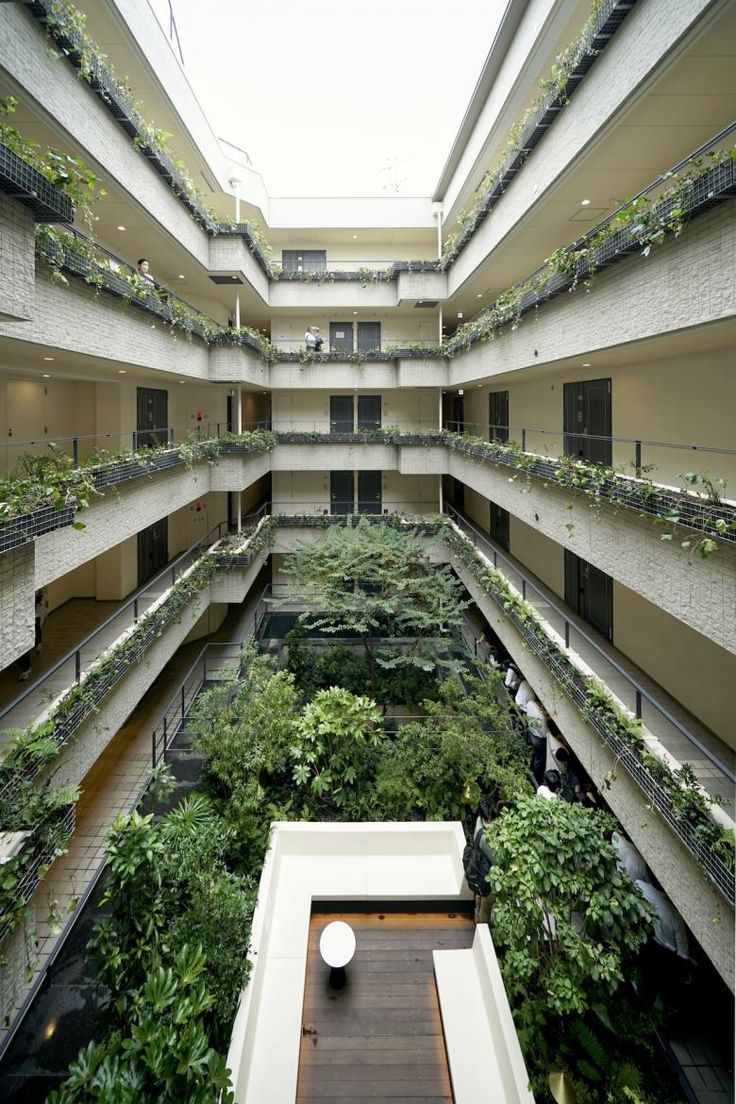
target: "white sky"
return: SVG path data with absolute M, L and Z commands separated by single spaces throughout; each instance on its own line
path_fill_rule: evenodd
M 247 150 L 270 195 L 430 195 L 435 186 L 488 51 L 505 0 L 382 0 L 359 4 L 352 0 L 211 0 L 172 0 L 187 75 L 216 134 Z M 168 30 L 168 0 L 150 0 L 164 27 Z

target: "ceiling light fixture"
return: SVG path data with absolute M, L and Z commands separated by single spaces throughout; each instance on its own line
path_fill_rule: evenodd
M 355 234 L 352 235 L 353 240 L 357 240 L 357 237 L 359 237 Z
M 43 360 L 47 362 L 52 362 L 56 359 L 53 357 L 47 356 L 43 356 Z
M 353 315 L 357 315 L 358 313 L 358 311 L 353 311 Z
M 51 375 L 48 373 L 43 373 L 43 378 L 51 378 Z
M 185 275 L 183 274 L 179 274 L 178 277 L 180 279 L 185 279 Z
M 590 205 L 591 200 L 587 199 L 583 199 L 581 202 L 581 206 L 586 206 Z
M 482 297 L 482 293 L 477 293 L 477 295 L 476 297 L 480 298 Z
M 118 370 L 118 374 L 126 374 L 126 370 L 120 369 L 122 370 Z
M 457 313 L 457 317 L 458 319 L 462 319 L 464 316 L 462 311 L 458 312 Z
M 586 367 L 586 368 L 591 366 L 591 363 L 589 362 L 583 362 L 582 365 L 582 367 Z
M 122 232 L 126 231 L 126 227 L 122 225 L 118 225 L 117 227 L 118 231 L 122 231 Z

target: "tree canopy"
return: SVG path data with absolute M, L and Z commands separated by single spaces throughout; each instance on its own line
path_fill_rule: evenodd
M 283 570 L 292 577 L 289 600 L 298 599 L 308 610 L 301 618 L 308 628 L 328 633 L 344 633 L 362 638 L 371 663 L 387 668 L 410 665 L 431 671 L 442 665 L 443 655 L 453 630 L 460 626 L 467 603 L 462 597 L 463 589 L 449 566 L 435 563 L 426 555 L 431 540 L 419 531 L 388 524 L 371 524 L 364 518 L 356 524 L 330 528 L 320 541 L 302 542 L 288 558 Z M 371 642 L 378 637 L 409 639 L 408 646 L 386 652 Z

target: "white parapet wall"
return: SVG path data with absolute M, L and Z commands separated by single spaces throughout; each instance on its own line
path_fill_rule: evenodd
M 280 822 L 272 824 L 270 847 L 263 867 L 249 953 L 251 972 L 234 1023 L 227 1063 L 231 1071 L 237 1104 L 291 1104 L 296 1096 L 309 930 L 312 901 L 463 901 L 471 898 L 463 876 L 462 856 L 465 840 L 460 822 L 326 824 L 322 823 Z M 496 1008 L 488 1020 L 500 1067 L 518 1069 L 520 1054 L 515 1033 L 508 1035 L 511 1016 L 503 985 L 496 985 L 493 996 Z M 509 1104 L 531 1100 L 528 1094 L 508 1097 Z M 455 1019 L 458 1010 L 443 1007 L 443 1014 Z M 520 1076 L 526 1091 L 525 1071 Z

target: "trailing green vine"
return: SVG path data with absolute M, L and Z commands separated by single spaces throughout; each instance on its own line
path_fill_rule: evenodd
M 17 103 L 15 96 L 0 98 L 0 142 L 38 172 L 55 187 L 68 196 L 74 206 L 90 225 L 92 220 L 91 206 L 93 201 L 107 193 L 104 189 L 97 189 L 96 177 L 81 157 L 74 157 L 51 148 L 43 152 L 39 143 L 25 139 L 19 131 L 4 120 L 16 111 Z
M 548 633 L 533 607 L 516 593 L 501 573 L 489 567 L 469 540 L 454 527 L 448 525 L 445 540 L 450 549 L 463 563 L 484 591 L 493 597 L 511 619 L 524 626 L 535 642 L 535 648 L 556 680 L 566 692 L 583 689 L 585 700 L 581 708 L 575 695 L 575 699 L 581 712 L 629 750 L 658 787 L 663 791 L 675 818 L 683 827 L 686 837 L 692 832 L 697 840 L 716 855 L 730 872 L 734 869 L 734 836 L 732 831 L 726 830 L 711 816 L 710 807 L 721 802 L 705 794 L 688 764 L 675 771 L 648 750 L 643 737 L 640 722 L 621 708 L 613 699 L 604 684 L 594 676 L 583 676 L 564 651 Z

